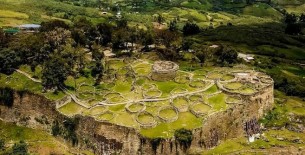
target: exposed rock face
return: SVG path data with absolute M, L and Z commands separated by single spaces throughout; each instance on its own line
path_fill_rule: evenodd
M 225 111 L 219 112 L 206 118 L 201 128 L 195 129 L 193 131 L 193 139 L 190 148 L 186 148 L 174 139 L 166 139 L 152 140 L 141 137 L 135 129 L 120 126 L 108 123 L 98 122 L 89 117 L 77 116 L 78 120 L 77 126 L 75 131 L 78 141 L 77 147 L 91 149 L 97 154 L 124 154 L 128 155 L 133 154 L 185 154 L 190 151 L 194 152 L 213 147 L 217 145 L 221 140 L 246 135 L 246 133 L 244 129 L 245 123 L 251 120 L 260 118 L 264 112 L 272 107 L 273 99 L 273 86 L 271 86 L 266 88 L 262 91 L 251 96 L 242 96 L 243 100 L 243 104 L 234 104 Z M 52 126 L 54 121 L 58 121 L 61 125 L 68 118 L 56 111 L 56 103 L 48 100 L 43 97 L 29 93 L 16 93 L 15 91 L 13 104 L 10 108 L 0 103 L 0 118 L 9 122 L 16 122 L 17 124 L 35 128 L 41 128 L 47 131 L 51 132 Z

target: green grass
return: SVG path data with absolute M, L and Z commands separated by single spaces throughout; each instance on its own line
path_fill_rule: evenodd
M 204 92 L 204 93 L 209 94 L 210 94 L 214 93 L 218 91 L 218 87 L 215 85 L 213 85 L 213 86 Z
M 64 144 L 52 136 L 48 133 L 38 129 L 34 129 L 18 126 L 12 123 L 7 123 L 0 121 L 0 137 L 5 140 L 5 143 L 16 143 L 22 140 L 29 144 L 28 146 L 31 154 L 39 154 L 44 152 L 42 150 L 46 151 L 43 153 L 49 154 L 54 153 L 58 154 L 62 153 L 67 155 L 69 151 L 67 149 Z M 0 149 L 0 154 L 3 153 Z
M 226 81 L 234 79 L 234 76 L 232 75 L 224 75 L 221 79 L 222 81 Z
M 58 110 L 66 115 L 71 116 L 73 116 L 77 114 L 80 114 L 85 108 L 81 106 L 74 102 L 71 102 L 67 104 L 58 109 Z
M 202 126 L 202 120 L 199 118 L 198 118 L 191 113 L 189 112 L 182 112 L 184 113 L 179 113 L 179 117 L 178 120 L 171 123 L 162 123 L 158 124 L 155 128 L 147 129 L 141 129 L 140 132 L 143 136 L 150 138 L 154 138 L 158 137 L 169 138 L 174 136 L 174 135 L 175 130 L 182 129 L 180 128 L 191 129 L 198 128 Z
M 244 85 L 242 83 L 238 82 L 230 82 L 232 83 L 228 83 L 224 85 L 224 87 L 230 89 L 235 90 L 240 88 Z
M 180 97 L 173 99 L 173 105 L 179 109 L 189 105 L 189 103 L 187 99 L 183 97 Z
M 173 81 L 168 81 L 164 82 L 154 82 L 157 86 L 160 91 L 162 92 L 162 96 L 166 96 L 169 95 L 172 90 L 176 88 L 181 88 L 189 90 L 191 90 L 191 89 L 188 85 L 184 84 L 178 84 Z
M 227 106 L 225 102 L 225 99 L 226 95 L 222 93 L 220 94 L 218 94 L 208 99 L 208 102 L 213 108 L 214 109 L 217 111 L 221 110 L 223 108 L 224 110 Z
M 247 87 L 240 89 L 239 92 L 247 94 L 251 94 L 255 92 L 256 91 L 252 88 Z
M 139 128 L 139 124 L 136 121 L 134 117 L 135 117 L 135 115 L 125 112 L 119 112 L 121 113 L 116 113 L 116 114 L 115 118 L 110 121 L 112 123 L 113 123 L 124 126 L 136 128 Z
M 214 72 L 210 73 L 207 77 L 210 79 L 218 79 L 222 78 L 223 74 L 217 72 Z
M 193 95 L 189 97 L 189 100 L 193 102 L 199 101 L 203 99 L 204 98 L 200 95 Z
M 114 116 L 114 114 L 109 112 L 107 112 L 105 113 L 100 115 L 96 117 L 98 120 L 108 121 L 112 119 Z
M 170 119 L 175 117 L 177 115 L 175 110 L 171 109 L 163 109 L 165 110 L 161 110 L 159 114 L 159 116 L 166 119 Z
M 117 81 L 115 84 L 115 87 L 114 85 L 113 90 L 116 92 L 123 93 L 130 92 L 131 86 L 131 82 L 126 81 L 126 82 L 121 81 Z
M 193 110 L 197 112 L 204 113 L 208 113 L 211 109 L 211 107 L 205 104 L 203 104 L 199 103 L 201 104 L 197 104 L 193 106 Z
M 240 102 L 242 100 L 240 98 L 233 96 L 228 96 L 226 100 L 227 102 L 234 103 Z
M 289 147 L 301 148 L 305 146 L 303 143 L 299 144 L 291 142 L 293 139 L 300 138 L 300 140 L 304 141 L 305 137 L 303 133 L 299 133 L 291 131 L 285 129 L 283 130 L 273 130 L 265 131 L 264 133 L 269 142 L 263 141 L 262 139 L 256 140 L 256 141 L 252 143 L 248 143 L 246 138 L 242 137 L 234 139 L 230 139 L 223 142 L 218 146 L 212 149 L 208 150 L 204 150 L 202 153 L 203 155 L 214 154 L 241 154 L 239 153 L 246 154 L 252 154 L 253 152 L 257 152 L 261 151 L 265 152 L 262 154 L 268 154 L 277 153 L 273 151 L 275 150 L 269 149 L 271 148 L 275 149 L 279 146 L 285 150 Z M 280 137 L 288 140 L 279 141 L 276 137 Z M 259 148 L 264 148 L 266 149 L 261 149 Z
M 278 19 L 278 20 L 282 18 L 282 14 L 273 8 L 266 4 L 262 3 L 258 3 L 253 5 L 248 6 L 243 9 L 243 14 L 248 15 L 250 15 L 260 17 L 270 18 L 274 19 Z
M 138 117 L 138 121 L 144 124 L 153 123 L 154 121 L 154 117 L 148 114 L 140 114 Z
M 131 111 L 139 111 L 144 108 L 144 105 L 140 104 L 133 104 L 128 107 Z
M 83 112 L 84 115 L 88 115 L 93 116 L 103 113 L 107 111 L 107 107 L 103 106 L 97 106 L 91 109 L 89 109 Z

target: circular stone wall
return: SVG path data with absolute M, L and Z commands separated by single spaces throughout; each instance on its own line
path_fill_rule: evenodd
M 165 81 L 172 80 L 176 77 L 176 73 L 179 68 L 179 67 L 176 63 L 169 61 L 157 61 L 153 64 L 152 69 L 151 78 L 156 81 Z

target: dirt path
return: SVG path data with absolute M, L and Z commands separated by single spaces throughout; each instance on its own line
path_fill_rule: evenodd
M 24 75 L 25 76 L 34 82 L 39 83 L 41 83 L 41 80 L 36 79 L 31 77 L 31 75 L 29 75 L 29 74 L 18 69 L 16 69 L 17 72 Z

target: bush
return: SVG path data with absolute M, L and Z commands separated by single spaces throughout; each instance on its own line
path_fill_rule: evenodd
M 185 149 L 189 147 L 191 144 L 193 137 L 192 132 L 191 130 L 183 129 L 178 129 L 180 130 L 176 130 L 174 134 L 175 138 L 180 144 L 180 145 L 184 146 Z
M 4 150 L 5 144 L 5 143 L 4 139 L 0 139 L 0 151 L 3 150 Z
M 194 23 L 189 23 L 189 22 L 185 24 L 183 28 L 183 34 L 187 36 L 188 35 L 192 35 L 196 34 L 200 32 L 200 29 L 198 25 Z
M 14 95 L 13 97 L 14 93 L 13 90 L 9 88 L 0 88 L 0 103 L 2 103 L 6 106 L 8 107 L 12 107 L 13 105 L 14 99 Z
M 28 151 L 27 146 L 28 148 L 27 144 L 23 141 L 18 142 L 20 143 L 15 143 L 12 149 L 12 154 L 15 155 L 28 155 Z

